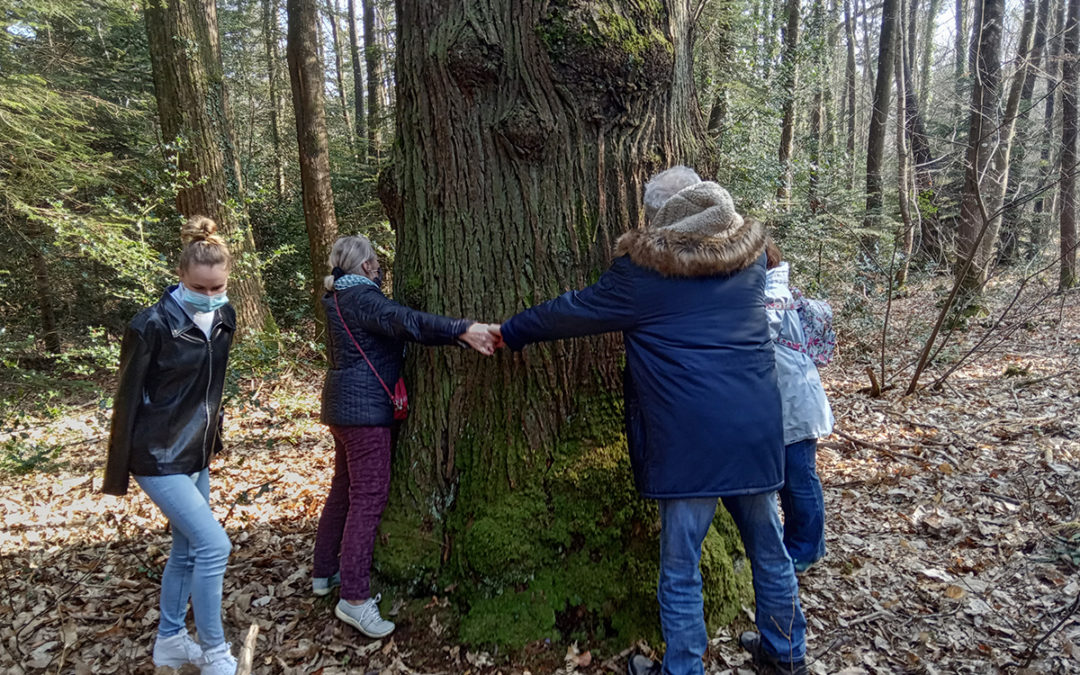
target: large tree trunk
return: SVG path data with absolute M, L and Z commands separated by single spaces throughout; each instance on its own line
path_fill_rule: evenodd
M 325 328 L 325 315 L 320 301 L 322 277 L 328 273 L 327 261 L 338 231 L 331 188 L 329 156 L 323 96 L 323 72 L 318 55 L 318 12 L 315 0 L 287 0 L 288 25 L 287 50 L 298 144 L 303 206 L 310 250 L 310 262 L 313 282 L 311 292 L 317 319 L 317 334 L 322 335 Z
M 1060 170 L 1061 207 L 1060 214 L 1060 266 L 1059 289 L 1063 291 L 1077 285 L 1076 253 L 1077 245 L 1075 175 L 1077 168 L 1077 140 L 1080 117 L 1078 110 L 1078 78 L 1080 51 L 1080 0 L 1069 0 L 1066 29 L 1064 36 L 1062 77 L 1063 81 L 1062 104 L 1062 144 Z
M 866 232 L 861 238 L 861 253 L 864 260 L 875 261 L 874 254 L 882 225 L 883 190 L 882 171 L 891 88 L 892 70 L 894 58 L 898 0 L 884 0 L 882 7 L 882 17 L 877 75 L 868 135 L 866 170 L 866 201 L 863 227 Z
M 350 55 L 353 79 L 354 101 L 355 136 L 358 142 L 366 144 L 366 121 L 364 104 L 363 65 L 360 55 L 359 41 L 356 28 L 358 17 L 356 10 L 356 0 L 347 0 L 348 8 Z M 362 155 L 366 158 L 366 149 Z
M 351 154 L 355 154 L 355 144 L 353 136 L 353 124 L 351 120 L 346 88 L 344 82 L 342 50 L 338 20 L 338 9 L 336 5 L 336 0 L 326 0 L 326 12 L 330 25 L 335 65 L 335 80 L 337 85 L 340 105 L 345 124 L 347 145 Z
M 62 350 L 59 328 L 56 316 L 54 292 L 46 256 L 42 249 L 48 246 L 46 229 L 38 223 L 27 220 L 24 224 L 24 230 L 27 236 L 26 247 L 31 260 L 41 328 L 41 334 L 47 351 L 53 354 L 60 354 Z
M 276 330 L 266 299 L 249 222 L 239 163 L 233 134 L 219 44 L 215 3 L 211 0 L 149 0 L 144 12 L 160 121 L 164 138 L 170 143 L 182 138 L 179 148 L 179 170 L 188 174 L 189 183 L 177 192 L 177 208 L 183 216 L 204 215 L 215 220 L 228 241 L 242 273 L 233 274 L 228 292 L 237 310 L 238 322 L 243 332 Z
M 988 276 L 990 261 L 1000 219 L 994 216 L 1004 169 L 998 164 L 995 148 L 1005 140 L 999 122 L 1002 23 L 1004 12 L 1004 0 L 975 0 L 976 13 L 973 24 L 973 41 L 975 56 L 970 121 L 964 183 L 958 231 L 956 273 L 962 276 L 960 283 L 967 303 L 978 295 Z
M 442 3 L 398 2 L 396 154 L 380 181 L 380 194 L 399 235 L 393 289 L 398 300 L 425 311 L 494 321 L 567 290 L 587 285 L 609 266 L 615 238 L 642 223 L 641 197 L 644 179 L 656 169 L 697 159 L 703 132 L 693 89 L 690 1 L 634 4 L 635 9 L 600 1 L 551 4 L 492 1 L 481 5 L 461 0 Z M 396 451 L 392 491 L 376 552 L 378 573 L 427 592 L 451 582 L 464 610 L 461 633 L 466 641 L 518 645 L 566 630 L 594 631 L 605 624 L 622 639 L 655 632 L 656 521 L 652 506 L 637 498 L 631 486 L 622 433 L 619 336 L 608 336 L 532 346 L 520 356 L 502 352 L 492 362 L 460 349 L 413 349 L 406 364 L 413 410 Z M 733 617 L 738 606 L 730 565 L 731 530 L 706 539 L 705 608 L 710 624 Z
M 381 49 L 375 33 L 375 0 L 362 0 L 363 8 L 363 22 L 365 61 L 367 80 L 367 118 L 367 148 L 368 158 L 378 160 L 381 156 L 381 140 L 380 133 L 382 102 L 382 62 Z
M 780 69 L 780 87 L 783 98 L 781 135 L 778 156 L 781 174 L 777 191 L 777 200 L 782 209 L 790 204 L 793 175 L 791 159 L 793 147 L 796 112 L 796 93 L 798 74 L 798 48 L 800 13 L 800 0 L 785 0 L 785 25 L 783 33 L 783 46 Z
M 283 116 L 281 108 L 278 26 L 278 0 L 263 0 L 263 24 L 270 105 L 271 129 L 275 193 L 279 200 L 284 198 L 287 186 L 286 182 L 284 146 L 282 139 L 282 122 Z

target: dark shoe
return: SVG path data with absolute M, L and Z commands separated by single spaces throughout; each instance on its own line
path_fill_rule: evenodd
M 627 671 L 628 675 L 661 675 L 662 669 L 662 665 L 648 658 L 641 654 L 634 654 L 627 663 Z
M 758 633 L 751 631 L 745 631 L 740 637 L 739 641 L 741 646 L 752 655 L 754 665 L 759 668 L 759 672 L 768 675 L 808 675 L 805 660 L 801 659 L 794 662 L 782 661 L 777 657 L 771 655 L 766 652 L 761 642 L 761 637 Z

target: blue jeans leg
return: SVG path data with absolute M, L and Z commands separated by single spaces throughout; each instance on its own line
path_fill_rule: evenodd
M 660 544 L 660 575 L 658 589 L 661 624 L 666 647 L 663 663 L 663 675 L 700 675 L 704 673 L 702 658 L 707 647 L 708 638 L 703 609 L 702 580 L 699 566 L 703 542 L 714 516 L 717 502 L 716 498 L 658 500 L 661 523 Z
M 195 474 L 176 474 L 160 476 L 134 476 L 137 483 L 169 520 L 173 536 L 173 545 L 162 576 L 159 633 L 163 638 L 174 635 L 184 628 L 188 601 L 190 596 L 199 640 L 204 650 L 219 646 L 225 642 L 221 613 L 223 577 L 231 547 L 227 534 L 214 517 L 209 504 L 208 470 Z
M 784 517 L 784 544 L 798 571 L 823 558 L 826 552 L 825 539 L 825 516 L 822 486 L 816 471 L 816 457 L 817 439 L 812 438 L 788 445 L 785 449 L 785 461 L 786 483 L 779 493 Z
M 791 560 L 783 544 L 782 532 L 775 492 L 722 498 L 723 504 L 731 515 L 740 533 L 752 569 L 756 608 L 755 619 L 764 647 L 769 654 L 785 662 L 796 661 L 805 658 L 805 620 L 798 597 L 798 585 Z

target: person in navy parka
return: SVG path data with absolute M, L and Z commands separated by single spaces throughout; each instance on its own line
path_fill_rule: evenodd
M 505 344 L 515 351 L 535 342 L 617 331 L 624 333 L 627 364 L 624 383 L 627 436 L 636 487 L 643 497 L 658 500 L 661 520 L 659 599 L 661 624 L 666 646 L 662 672 L 670 675 L 703 674 L 702 658 L 708 643 L 699 566 L 702 544 L 720 498 L 735 520 L 752 566 L 759 634 L 745 634 L 743 642 L 758 663 L 779 672 L 805 672 L 805 627 L 794 569 L 783 544 L 775 492 L 783 485 L 784 448 L 781 403 L 763 296 L 766 266 L 764 226 L 735 212 L 730 195 L 717 183 L 702 181 L 687 167 L 674 167 L 651 179 L 645 190 L 647 229 L 628 232 L 618 239 L 615 261 L 596 283 L 521 312 L 504 323 L 499 331 Z M 631 675 L 661 673 L 661 666 L 638 654 L 627 665 Z

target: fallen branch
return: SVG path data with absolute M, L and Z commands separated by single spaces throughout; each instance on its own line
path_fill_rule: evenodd
M 253 667 L 254 654 L 259 628 L 258 624 L 253 622 L 250 627 L 241 650 L 236 671 L 236 675 L 250 675 Z
M 856 445 L 879 451 L 895 458 L 904 458 L 921 463 L 926 463 L 928 459 L 905 453 L 898 452 L 879 444 L 857 438 L 837 429 L 833 429 L 833 433 Z

